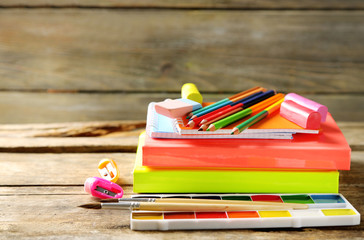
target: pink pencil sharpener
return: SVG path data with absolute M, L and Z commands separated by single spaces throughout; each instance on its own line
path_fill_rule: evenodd
M 105 179 L 97 177 L 91 177 L 87 179 L 86 180 L 84 184 L 84 191 L 88 193 L 95 197 L 102 198 L 100 199 L 115 198 L 121 198 L 123 195 L 123 189 L 117 184 Z

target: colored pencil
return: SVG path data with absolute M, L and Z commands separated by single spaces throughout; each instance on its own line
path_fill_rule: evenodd
M 254 94 L 251 96 L 238 101 L 228 106 L 230 106 L 230 107 L 223 109 L 221 109 L 214 111 L 214 114 L 210 114 L 199 117 L 200 118 L 204 118 L 199 123 L 203 124 L 207 122 L 213 122 L 217 121 L 221 119 L 221 115 L 224 115 L 225 117 L 230 115 L 231 114 L 226 114 L 237 108 L 244 109 L 249 107 L 275 94 L 275 90 L 271 90 L 264 93 L 262 92 Z
M 193 127 L 198 124 L 200 124 L 201 121 L 208 117 L 216 114 L 220 112 L 221 111 L 228 109 L 237 104 L 241 103 L 243 103 L 238 106 L 237 107 L 241 106 L 247 102 L 249 100 L 254 98 L 255 99 L 259 96 L 260 96 L 264 93 L 262 91 L 255 93 L 239 100 L 237 102 L 231 103 L 228 105 L 224 106 L 206 114 L 199 117 L 193 118 L 191 118 L 189 122 L 185 125 L 188 127 Z
M 260 121 L 274 112 L 278 110 L 281 104 L 284 100 L 285 99 L 281 99 L 276 102 L 262 111 L 235 127 L 233 129 L 231 133 L 233 135 L 239 134 L 240 133 L 249 127 Z
M 188 118 L 192 117 L 193 115 L 198 113 L 204 110 L 211 108 L 216 105 L 218 105 L 224 102 L 229 101 L 230 103 L 231 99 L 233 99 L 241 95 L 254 90 L 259 89 L 265 89 L 258 86 L 238 93 L 229 97 L 230 98 L 225 98 L 208 106 L 202 108 L 194 111 L 190 113 L 187 117 Z
M 218 109 L 219 110 L 215 110 L 202 116 L 195 118 L 190 118 L 190 120 L 186 125 L 186 127 L 191 127 L 191 128 L 200 123 L 204 118 L 206 115 L 206 117 L 215 114 L 215 111 L 223 110 L 229 108 L 230 106 L 231 105 L 227 105 L 223 107 Z
M 222 114 L 219 116 L 210 121 L 206 122 L 205 121 L 202 125 L 201 123 L 199 130 L 198 128 L 198 131 L 204 131 L 208 128 L 210 124 L 219 120 L 227 117 L 233 114 L 242 110 L 243 109 L 242 107 L 238 107 L 238 108 L 233 109 L 230 111 L 224 114 Z
M 272 104 L 273 99 L 278 100 L 276 99 L 283 98 L 283 94 L 276 94 L 278 95 L 271 96 L 267 95 L 262 98 L 261 101 L 252 106 L 238 112 L 227 117 L 210 124 L 206 131 L 215 131 L 219 129 L 235 122 L 253 113 L 253 109 L 257 109 L 258 107 L 263 109 L 271 104 Z
M 245 98 L 256 93 L 257 93 L 266 89 L 259 87 L 252 90 L 248 90 L 241 93 L 240 94 L 240 95 L 222 103 L 218 104 L 207 109 L 203 110 L 200 112 L 192 115 L 191 118 L 191 119 L 196 118 L 202 116 L 206 114 L 222 107 L 230 104 Z

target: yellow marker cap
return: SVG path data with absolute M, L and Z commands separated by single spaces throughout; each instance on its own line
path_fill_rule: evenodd
M 199 103 L 202 104 L 203 98 L 196 86 L 195 84 L 191 83 L 187 83 L 183 85 L 181 91 L 181 97 L 185 99 L 189 99 Z

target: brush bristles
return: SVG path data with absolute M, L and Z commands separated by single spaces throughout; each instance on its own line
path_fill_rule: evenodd
M 90 209 L 101 209 L 101 203 L 90 203 L 88 204 L 84 204 L 77 207 L 80 207 Z
M 100 199 L 99 202 L 118 202 L 120 201 L 116 198 L 112 198 L 108 199 Z

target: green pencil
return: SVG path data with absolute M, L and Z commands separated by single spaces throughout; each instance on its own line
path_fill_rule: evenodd
M 243 118 L 251 114 L 252 113 L 252 109 L 248 108 L 246 109 L 245 109 L 236 113 L 211 124 L 207 129 L 206 131 L 214 131 L 219 129 L 230 124 Z
M 238 134 L 246 129 L 251 126 L 263 119 L 274 112 L 279 109 L 281 104 L 284 100 L 285 99 L 280 99 L 282 100 L 277 101 L 270 106 L 265 109 L 254 116 L 250 118 L 242 123 L 238 125 L 232 130 L 231 135 L 235 135 Z
M 263 119 L 267 116 L 268 116 L 268 112 L 264 110 L 262 111 L 256 115 L 252 117 L 235 127 L 231 133 L 231 135 L 234 135 L 238 134 L 247 128 L 253 125 Z
M 209 125 L 208 129 L 205 131 L 214 131 L 233 123 L 247 116 L 254 113 L 254 114 L 270 106 L 270 105 L 278 100 L 283 98 L 284 96 L 283 94 L 279 93 L 254 105 L 247 108 L 229 116 L 213 123 Z

